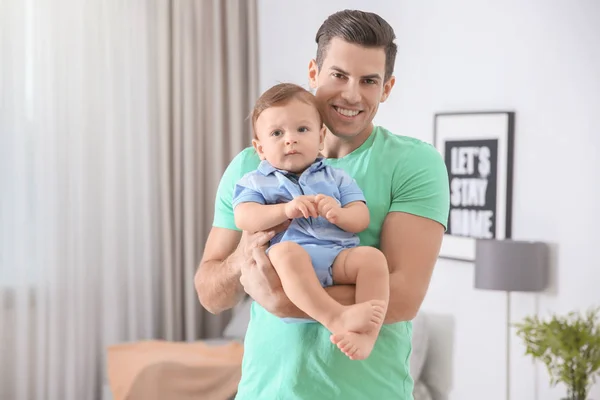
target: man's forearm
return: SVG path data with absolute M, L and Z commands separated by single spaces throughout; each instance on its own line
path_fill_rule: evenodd
M 390 296 L 388 308 L 384 321 L 385 324 L 390 324 L 398 322 L 412 320 L 418 308 L 411 299 L 415 297 L 410 295 L 410 288 L 405 286 L 403 276 L 398 272 L 390 274 Z M 339 302 L 344 305 L 350 305 L 355 304 L 355 285 L 336 285 L 326 288 L 326 290 L 330 296 Z
M 414 290 L 416 285 L 409 285 L 404 275 L 399 270 L 390 274 L 390 296 L 387 314 L 384 323 L 394 323 L 404 321 L 409 321 L 414 319 L 420 308 L 424 296 Z
M 400 273 L 394 273 L 390 275 L 390 297 L 387 314 L 384 320 L 385 325 L 413 319 L 420 305 L 411 300 L 414 296 L 409 295 L 410 288 L 403 284 L 404 280 Z M 262 305 L 270 312 L 280 318 L 309 318 L 306 314 L 292 303 L 281 289 L 270 305 Z M 334 299 L 343 305 L 351 305 L 355 304 L 355 285 L 335 285 L 326 288 L 327 293 Z
M 199 299 L 204 308 L 213 314 L 217 314 L 233 307 L 243 298 L 244 290 L 240 282 L 240 269 L 237 263 L 241 262 L 235 253 L 223 261 L 216 260 L 203 262 L 197 272 L 195 278 L 195 284 Z
M 301 310 L 289 300 L 283 290 L 279 290 L 271 304 L 263 305 L 268 311 L 280 318 L 310 318 L 306 313 Z M 325 288 L 326 292 L 334 299 L 343 305 L 351 305 L 355 303 L 355 285 L 336 285 Z
M 408 299 L 402 293 L 407 293 L 407 291 L 402 285 L 400 274 L 394 273 L 390 275 L 390 297 L 388 311 L 384 320 L 384 324 L 389 324 L 412 319 L 412 314 L 411 310 L 415 307 L 408 307 Z M 330 296 L 339 302 L 344 305 L 351 305 L 355 304 L 355 285 L 336 285 L 326 288 L 326 290 Z

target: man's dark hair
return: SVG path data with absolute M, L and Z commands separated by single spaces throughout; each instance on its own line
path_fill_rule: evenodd
M 378 15 L 374 13 L 355 10 L 345 10 L 330 15 L 323 23 L 319 29 L 316 36 L 316 41 L 318 46 L 316 62 L 319 69 L 321 69 L 331 40 L 335 37 L 342 39 L 349 43 L 360 45 L 366 47 L 376 48 L 380 47 L 384 49 L 386 58 L 385 73 L 384 81 L 387 81 L 393 73 L 397 49 L 395 42 L 395 34 L 392 27 L 382 18 Z

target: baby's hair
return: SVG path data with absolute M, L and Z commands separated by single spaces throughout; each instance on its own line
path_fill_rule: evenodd
M 319 125 L 322 126 L 323 121 L 314 95 L 307 90 L 300 86 L 292 83 L 280 83 L 266 90 L 257 100 L 251 115 L 252 121 L 253 134 L 255 139 L 257 138 L 255 123 L 262 112 L 269 108 L 280 105 L 284 105 L 292 99 L 296 99 L 311 105 L 316 109 L 320 119 Z

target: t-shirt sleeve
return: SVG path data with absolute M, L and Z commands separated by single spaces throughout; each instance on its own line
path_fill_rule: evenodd
M 449 186 L 447 170 L 440 153 L 431 145 L 427 143 L 420 143 L 414 147 L 405 160 L 398 163 L 394 171 L 391 206 L 389 211 L 405 212 L 434 220 L 443 225 L 447 230 L 449 207 Z
M 343 207 L 350 203 L 357 201 L 362 201 L 366 203 L 366 199 L 363 192 L 354 179 L 342 169 L 335 169 L 336 180 L 340 193 L 340 202 L 342 207 Z
M 220 180 L 217 190 L 215 201 L 215 207 L 213 221 L 213 226 L 216 227 L 240 231 L 235 224 L 233 209 L 233 201 L 234 189 L 238 181 L 247 173 L 248 163 L 246 151 L 242 151 L 229 164 Z
M 233 194 L 232 205 L 232 209 L 235 210 L 236 206 L 241 203 L 250 202 L 259 203 L 265 205 L 266 201 L 262 193 L 257 186 L 255 177 L 257 173 L 251 172 L 242 177 L 236 184 L 234 188 Z

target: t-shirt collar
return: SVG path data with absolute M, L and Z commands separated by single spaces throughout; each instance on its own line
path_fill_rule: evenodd
M 282 170 L 276 168 L 272 165 L 266 160 L 262 160 L 258 167 L 258 171 L 265 176 L 267 176 L 277 171 L 284 174 L 290 174 L 290 172 Z M 305 172 L 308 171 L 312 173 L 317 171 L 325 167 L 324 158 L 320 155 L 307 169 Z

